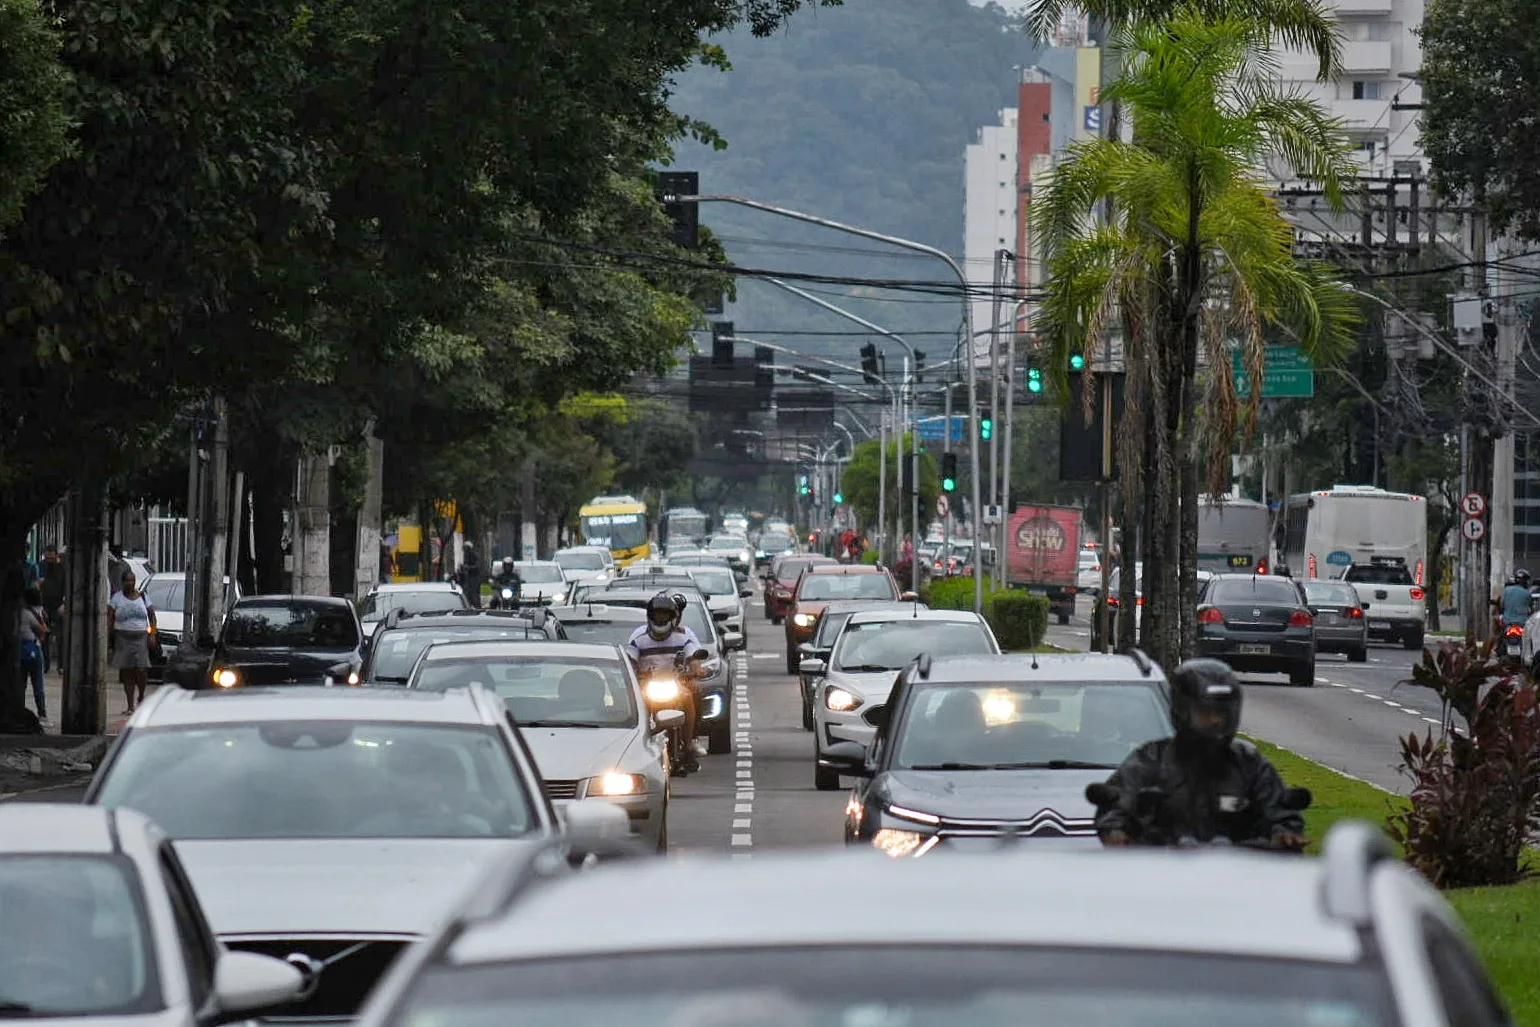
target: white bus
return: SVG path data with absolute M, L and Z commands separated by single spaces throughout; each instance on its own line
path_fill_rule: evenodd
M 1198 504 L 1198 527 L 1197 568 L 1214 573 L 1228 572 L 1266 574 L 1270 572 L 1269 555 L 1272 538 L 1272 513 L 1266 504 L 1242 498 L 1227 498 L 1222 501 L 1211 496 L 1202 496 Z
M 1400 560 L 1416 585 L 1424 585 L 1426 571 L 1427 507 L 1426 497 L 1385 491 L 1375 486 L 1336 485 L 1332 488 L 1289 496 L 1284 517 L 1284 536 L 1280 556 L 1296 579 L 1340 579 L 1351 565 Z

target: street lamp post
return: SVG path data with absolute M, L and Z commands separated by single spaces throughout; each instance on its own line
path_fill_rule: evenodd
M 674 202 L 687 203 L 721 202 L 742 206 L 789 219 L 813 224 L 932 256 L 944 262 L 958 279 L 964 319 L 964 337 L 968 344 L 967 364 L 970 409 L 977 409 L 978 397 L 976 357 L 973 351 L 973 321 L 967 277 L 956 260 L 944 251 L 918 242 L 737 196 L 704 194 L 679 196 Z M 980 538 L 981 496 L 979 439 L 974 431 L 970 446 L 971 498 L 973 528 L 975 539 Z M 974 574 L 974 611 L 981 614 L 983 603 L 983 581 L 980 575 Z M 916 584 L 918 580 L 918 561 L 913 559 Z

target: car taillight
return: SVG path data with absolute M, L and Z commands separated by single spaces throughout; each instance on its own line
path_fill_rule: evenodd
M 1522 637 L 1524 629 L 1522 625 L 1509 625 L 1505 631 L 1505 636 L 1510 638 L 1517 637 Z
M 1225 622 L 1223 615 L 1219 609 L 1214 607 L 1207 607 L 1198 611 L 1197 622 L 1201 624 L 1214 624 L 1223 625 Z
M 1138 595 L 1140 596 L 1136 596 L 1136 605 L 1142 606 L 1144 601 L 1143 600 L 1142 595 Z
M 1265 559 L 1258 562 L 1256 574 L 1263 575 L 1268 574 L 1268 565 Z
M 1301 610 L 1295 610 L 1290 616 L 1288 625 L 1292 627 L 1305 627 L 1313 625 L 1313 618 L 1308 612 Z
M 1356 606 L 1349 608 L 1344 608 L 1343 612 L 1343 616 L 1350 618 L 1362 618 L 1363 612 L 1361 608 Z
M 1413 600 L 1422 600 L 1425 594 L 1423 589 L 1415 587 L 1410 590 L 1410 595 Z
M 1308 566 L 1308 578 L 1315 579 L 1317 575 L 1317 561 L 1313 553 L 1308 558 L 1307 564 Z
M 1414 582 L 1419 585 L 1423 584 L 1423 578 L 1424 568 L 1423 561 L 1419 560 L 1415 565 Z
M 1120 600 L 1114 596 L 1109 596 L 1107 600 L 1107 605 L 1115 607 L 1120 604 Z

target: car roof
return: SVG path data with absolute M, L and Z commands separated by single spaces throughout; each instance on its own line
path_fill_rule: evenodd
M 370 590 L 376 593 L 422 591 L 440 591 L 451 592 L 460 591 L 460 586 L 454 583 L 446 582 L 411 582 L 407 583 L 382 583 Z
M 886 568 L 880 565 L 870 564 L 842 564 L 836 563 L 819 563 L 811 565 L 803 572 L 808 575 L 817 574 L 821 575 L 830 574 L 869 574 L 886 573 Z
M 596 545 L 576 545 L 563 548 L 557 551 L 555 555 L 560 555 L 568 553 L 589 552 L 602 553 L 609 552 L 608 547 Z
M 457 688 L 438 693 L 393 687 L 271 686 L 230 690 L 161 688 L 130 718 L 130 728 L 143 728 L 298 720 L 421 723 L 459 725 L 482 725 L 502 717 L 485 699 L 489 694 L 500 707 L 503 702 L 493 693 L 479 694 L 482 690 Z
M 573 606 L 563 608 L 559 618 L 563 623 L 574 624 L 586 621 L 620 621 L 640 623 L 646 619 L 646 611 L 638 606 L 609 605 L 601 603 L 590 603 L 585 600 Z M 582 611 L 577 613 L 569 611 Z
M 982 680 L 1009 681 L 1138 682 L 1165 682 L 1161 669 L 1141 654 L 1063 653 L 1027 654 L 995 654 L 940 656 L 934 657 L 924 678 L 929 682 L 973 683 Z
M 275 603 L 302 602 L 317 605 L 330 605 L 342 607 L 351 607 L 350 601 L 343 597 L 299 594 L 262 594 L 242 597 L 235 602 L 234 606 L 270 605 Z
M 922 621 L 968 623 L 984 623 L 983 617 L 971 611 L 944 609 L 930 609 L 911 603 L 892 603 L 888 608 L 877 610 L 862 610 L 852 613 L 847 626 L 861 624 L 894 622 L 912 619 Z
M 466 640 L 437 643 L 425 649 L 423 659 L 429 662 L 442 659 L 481 659 L 517 656 L 547 657 L 562 655 L 602 661 L 616 661 L 622 658 L 618 648 L 612 644 L 575 641 Z
M 517 567 L 540 566 L 544 566 L 559 567 L 554 560 L 519 560 L 512 563 Z
M 118 851 L 113 811 L 99 806 L 56 803 L 12 803 L 0 804 L 0 855 L 15 855 L 37 853 L 62 853 L 110 855 Z
M 839 600 L 827 604 L 820 613 L 824 615 L 863 612 L 909 612 L 917 608 L 923 613 L 931 610 L 926 604 L 915 601 L 891 600 Z
M 469 627 L 482 626 L 533 627 L 533 619 L 526 615 L 509 611 L 498 611 L 468 608 L 462 610 L 446 611 L 405 616 L 389 628 L 381 627 L 380 632 L 392 632 L 417 628 L 441 628 L 449 626 L 462 626 Z
M 1363 945 L 1350 923 L 1329 917 L 1323 908 L 1322 861 L 1234 851 L 1174 852 L 1159 850 L 1053 853 L 1022 846 L 1019 852 L 951 855 L 923 860 L 894 860 L 869 850 L 759 854 L 750 862 L 691 856 L 598 866 L 533 889 L 499 916 L 472 924 L 447 950 L 454 963 L 737 948 L 923 945 L 1010 945 L 1216 953 L 1349 963 L 1361 958 Z M 683 931 L 656 914 L 659 895 L 685 895 L 712 914 Z M 864 903 L 861 915 L 810 920 L 806 911 L 847 903 L 853 879 L 866 894 L 904 897 L 902 901 Z
M 651 598 L 656 595 L 658 590 L 646 588 L 612 588 L 592 593 L 594 595 L 602 595 L 609 601 L 618 603 Z M 673 586 L 680 588 L 688 601 L 698 601 L 705 604 L 705 597 L 692 581 L 689 585 L 682 585 Z M 581 601 L 578 606 L 584 605 Z

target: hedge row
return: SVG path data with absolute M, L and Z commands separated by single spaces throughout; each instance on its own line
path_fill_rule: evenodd
M 1032 649 L 1042 644 L 1047 629 L 1050 606 L 1047 597 L 1019 590 L 999 589 L 985 592 L 982 612 L 1004 650 L 1013 651 Z M 974 584 L 972 577 L 952 577 L 932 581 L 922 592 L 922 601 L 934 609 L 973 610 Z

